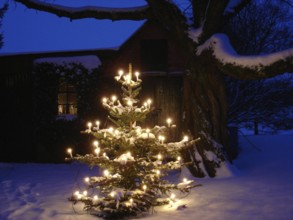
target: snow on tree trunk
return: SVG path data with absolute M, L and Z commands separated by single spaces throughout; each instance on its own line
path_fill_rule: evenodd
M 198 65 L 193 67 L 193 71 L 186 75 L 184 82 L 184 90 L 183 111 L 184 124 L 191 134 L 196 137 L 200 137 L 201 141 L 197 142 L 193 147 L 184 153 L 184 160 L 191 162 L 189 169 L 194 176 L 199 177 L 203 177 L 207 175 L 213 177 L 217 175 L 217 168 L 220 168 L 222 162 L 230 158 L 229 155 L 229 147 L 227 123 L 227 106 L 225 88 L 221 74 L 210 66 L 206 66 L 202 68 Z

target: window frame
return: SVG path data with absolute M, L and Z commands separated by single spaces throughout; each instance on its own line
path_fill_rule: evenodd
M 70 115 L 71 116 L 77 116 L 78 110 L 77 105 L 78 107 L 78 98 L 76 89 L 74 85 L 63 80 L 60 80 L 58 87 L 57 102 L 57 110 L 58 116 Z

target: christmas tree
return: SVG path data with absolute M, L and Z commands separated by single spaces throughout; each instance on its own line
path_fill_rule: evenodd
M 198 140 L 188 140 L 188 136 L 184 136 L 182 140 L 178 142 L 166 142 L 166 136 L 170 130 L 175 128 L 171 119 L 167 119 L 166 126 L 155 126 L 152 128 L 143 127 L 144 122 L 148 114 L 154 109 L 151 107 L 152 101 L 149 99 L 140 106 L 138 97 L 142 80 L 139 77 L 139 73 L 135 71 L 135 76 L 132 75 L 132 68 L 129 64 L 129 72 L 125 74 L 123 71 L 119 71 L 115 79 L 121 84 L 122 94 L 121 101 L 115 96 L 108 98 L 103 98 L 102 103 L 109 113 L 108 117 L 114 127 L 105 128 L 101 128 L 99 120 L 94 124 L 89 122 L 88 127 L 84 132 L 92 135 L 97 139 L 93 142 L 94 148 L 93 154 L 81 155 L 72 156 L 72 149 L 67 149 L 70 155 L 70 159 L 88 164 L 91 168 L 97 166 L 103 170 L 103 176 L 94 176 L 85 178 L 85 184 L 86 190 L 82 192 L 77 191 L 68 199 L 74 203 L 84 202 L 84 209 L 103 218 L 128 216 L 141 214 L 146 212 L 155 206 L 172 203 L 175 198 L 174 189 L 183 192 L 189 192 L 191 188 L 196 186 L 192 180 L 183 179 L 182 182 L 175 184 L 170 182 L 165 178 L 171 170 L 180 169 L 184 164 L 181 159 L 180 152 L 196 142 Z

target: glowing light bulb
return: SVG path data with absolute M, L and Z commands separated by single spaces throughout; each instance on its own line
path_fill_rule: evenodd
M 91 130 L 92 124 L 91 122 L 88 122 L 87 125 L 89 129 L 90 130 Z
M 117 99 L 117 98 L 114 94 L 111 98 L 114 103 Z
M 161 144 L 163 144 L 165 139 L 165 137 L 161 135 L 159 135 L 158 138 Z
M 166 122 L 167 122 L 168 127 L 170 127 L 172 122 L 172 119 L 171 118 L 167 118 Z
M 145 192 L 147 188 L 147 187 L 148 186 L 144 185 L 142 187 Z
M 72 150 L 73 149 L 69 148 L 68 147 L 67 152 L 70 156 L 72 158 L 73 157 L 72 154 Z
M 88 192 L 85 190 L 84 192 L 83 190 L 83 195 L 86 196 L 87 196 Z
M 183 182 L 186 183 L 188 181 L 187 178 L 183 178 Z
M 100 122 L 101 121 L 97 121 L 95 122 L 97 127 L 95 128 L 98 130 L 99 130 Z
M 131 198 L 130 197 L 129 201 L 132 206 L 133 203 L 133 199 Z
M 181 157 L 179 155 L 177 158 L 177 161 L 181 161 Z
M 174 193 L 172 193 L 170 197 L 171 199 L 175 199 L 175 197 L 176 197 Z
M 79 191 L 75 191 L 74 195 L 78 196 L 80 194 Z
M 99 143 L 98 141 L 94 141 L 93 144 L 95 147 L 98 147 Z
M 160 154 L 157 155 L 158 160 L 161 160 L 162 159 L 162 155 Z
M 111 197 L 114 197 L 115 196 L 115 192 L 112 191 L 110 194 Z
M 106 153 L 103 153 L 103 157 L 105 157 L 106 159 L 110 159 L 109 158 Z
M 136 79 L 138 82 L 139 78 L 139 72 L 135 72 Z
M 84 179 L 87 184 L 90 180 L 89 177 L 87 177 Z
M 151 98 L 150 100 L 149 98 L 147 101 L 148 108 L 150 108 L 150 106 L 152 102 Z
M 117 78 L 115 77 L 117 81 L 119 81 L 124 73 L 123 70 L 119 70 L 118 73 L 119 77 L 118 75 Z
M 105 103 L 107 102 L 107 98 L 103 97 L 105 98 L 102 98 L 102 102 Z
M 110 127 L 109 129 L 108 127 L 108 132 L 112 133 L 114 129 L 112 128 L 114 127 Z
M 150 129 L 146 129 L 147 137 L 149 138 Z
M 161 174 L 160 170 L 156 170 L 156 174 L 159 175 Z
M 98 196 L 96 194 L 93 198 L 94 201 L 97 201 L 98 200 Z
M 121 158 L 121 160 L 122 164 L 126 164 L 127 160 L 127 156 L 125 155 L 124 154 Z
M 134 103 L 130 100 L 128 100 L 127 103 L 127 105 L 132 106 L 133 104 Z
M 98 146 L 95 150 L 95 152 L 97 155 L 98 157 L 100 153 L 100 148 Z
M 137 134 L 140 135 L 141 133 L 141 128 L 139 126 L 136 130 Z
M 184 142 L 187 142 L 189 140 L 188 136 L 184 136 L 183 139 Z
M 104 170 L 104 174 L 107 178 L 110 174 L 108 170 Z

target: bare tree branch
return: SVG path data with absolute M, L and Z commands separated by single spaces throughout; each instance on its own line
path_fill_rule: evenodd
M 286 4 L 291 7 L 293 7 L 293 5 L 292 0 L 279 0 L 282 2 Z
M 192 8 L 194 19 L 194 26 L 195 28 L 199 28 L 201 26 L 205 16 L 205 13 L 207 9 L 208 1 L 196 0 L 191 0 Z
M 47 12 L 54 14 L 60 17 L 66 17 L 72 20 L 77 19 L 89 18 L 102 19 L 108 19 L 113 21 L 116 20 L 141 20 L 145 19 L 149 17 L 149 9 L 148 5 L 139 7 L 123 8 L 118 8 L 92 7 L 70 7 L 53 4 L 36 0 L 14 0 L 24 5 L 29 8 Z
M 236 15 L 247 5 L 252 1 L 250 0 L 243 0 L 239 2 L 233 9 L 234 10 L 231 10 L 227 11 L 224 17 L 224 23 L 225 23 Z
M 220 1 L 216 0 L 209 0 L 207 3 L 204 15 L 203 22 L 203 26 L 202 30 L 203 30 L 202 34 L 199 39 L 199 42 L 203 42 L 213 35 L 213 34 L 219 32 L 223 24 L 223 18 L 225 9 L 229 2 L 229 0 L 224 0 Z

